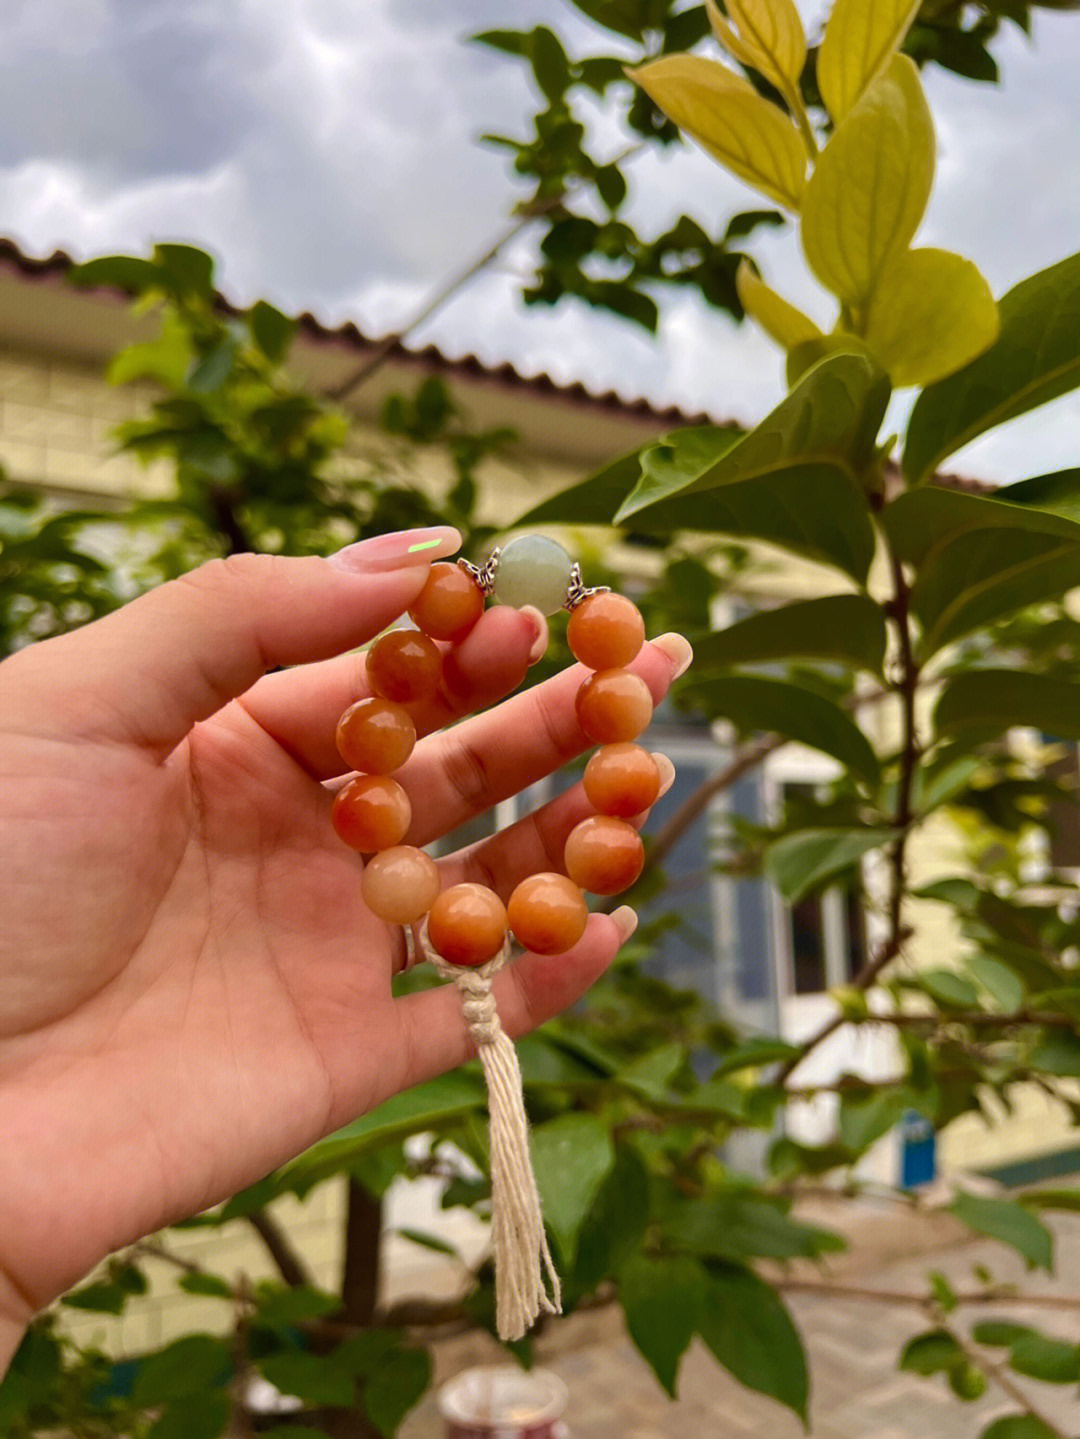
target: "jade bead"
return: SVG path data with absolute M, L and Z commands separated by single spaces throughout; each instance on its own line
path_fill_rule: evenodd
M 546 616 L 557 613 L 566 602 L 572 567 L 571 557 L 560 544 L 542 535 L 523 535 L 507 543 L 498 556 L 495 579 L 494 594 L 498 602 L 515 607 L 533 606 Z

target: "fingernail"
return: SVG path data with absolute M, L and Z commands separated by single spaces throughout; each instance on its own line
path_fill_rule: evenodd
M 656 764 L 660 775 L 660 786 L 657 798 L 661 797 L 669 791 L 674 781 L 676 772 L 674 765 L 668 756 L 660 752 L 651 752 L 651 756 Z
M 652 643 L 671 659 L 675 667 L 673 678 L 677 678 L 685 672 L 693 660 L 693 651 L 688 641 L 681 635 L 675 632 L 668 632 L 653 639 Z
M 534 639 L 528 655 L 528 661 L 530 665 L 536 664 L 546 651 L 549 638 L 547 622 L 542 613 L 535 607 L 527 605 L 520 608 L 520 613 L 527 617 L 533 629 Z
M 620 932 L 620 944 L 626 942 L 633 934 L 638 926 L 638 917 L 634 909 L 627 905 L 622 905 L 612 912 L 610 917 L 615 923 Z
M 329 563 L 343 570 L 365 572 L 380 572 L 426 564 L 453 554 L 462 546 L 461 534 L 451 526 L 437 526 L 400 531 L 377 536 L 348 545 L 329 557 Z

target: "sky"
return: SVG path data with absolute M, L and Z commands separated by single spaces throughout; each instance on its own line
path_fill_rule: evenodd
M 221 289 L 238 304 L 265 297 L 291 312 L 310 310 L 328 324 L 350 319 L 371 335 L 401 328 L 426 298 L 500 234 L 519 194 L 503 152 L 477 143 L 482 131 L 524 134 L 534 98 L 521 63 L 463 40 L 479 28 L 551 24 L 575 55 L 610 50 L 610 35 L 591 28 L 564 0 L 0 0 L 0 230 L 32 254 L 145 253 L 156 240 L 190 240 L 216 253 Z M 1080 250 L 1080 14 L 1037 13 L 1031 41 L 1009 25 L 994 45 L 1003 81 L 995 88 L 929 69 L 924 76 L 938 131 L 937 184 L 917 242 L 956 250 L 976 260 L 998 295 L 1032 272 Z M 516 294 L 534 253 L 527 234 L 412 339 L 441 349 L 604 390 L 752 424 L 783 395 L 783 357 L 764 336 L 683 296 L 666 305 L 658 338 L 568 301 L 553 310 L 523 307 Z M 688 145 L 667 158 L 642 157 L 629 169 L 631 215 L 644 231 L 659 231 L 684 209 L 715 229 L 717 217 L 768 203 Z M 950 461 L 950 468 L 1004 482 L 1080 464 L 1080 396 L 1068 396 L 977 441 Z M 830 302 L 804 268 L 793 231 L 760 231 L 748 242 L 767 280 L 822 321 L 831 323 Z M 625 142 L 615 114 L 598 117 L 600 139 L 615 153 Z M 799 0 L 812 35 L 826 6 Z M 899 424 L 911 392 L 894 399 Z

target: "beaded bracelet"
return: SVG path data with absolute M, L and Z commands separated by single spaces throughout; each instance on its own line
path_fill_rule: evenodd
M 503 1339 L 520 1339 L 541 1311 L 560 1312 L 560 1284 L 547 1245 L 529 1153 L 520 1072 L 513 1047 L 500 1025 L 491 990 L 492 977 L 510 959 L 510 935 L 526 950 L 545 956 L 569 951 L 583 936 L 589 914 L 584 891 L 606 896 L 628 889 L 641 874 L 645 854 L 639 833 L 629 820 L 652 806 L 662 781 L 652 754 L 634 743 L 653 717 L 652 696 L 643 679 L 626 669 L 645 641 L 644 621 L 634 603 L 604 587 L 585 588 L 577 565 L 560 545 L 544 536 L 527 534 L 494 551 L 484 565 L 436 563 L 409 614 L 417 629 L 391 629 L 367 650 L 367 678 L 374 695 L 350 705 L 339 721 L 335 740 L 342 757 L 358 774 L 336 796 L 332 809 L 333 828 L 347 845 L 367 855 L 361 890 L 369 910 L 390 923 L 420 926 L 417 946 L 440 974 L 458 984 L 471 1036 L 477 1043 L 490 1095 L 493 1221 L 498 1331 Z M 533 605 L 546 615 L 568 609 L 567 641 L 575 658 L 592 671 L 576 695 L 576 715 L 584 733 L 600 745 L 585 768 L 583 789 L 596 813 L 576 824 L 563 851 L 566 874 L 545 871 L 519 882 L 507 903 L 483 884 L 461 883 L 441 891 L 438 868 L 424 850 L 400 844 L 412 820 L 409 796 L 391 774 L 406 762 L 418 737 L 408 705 L 432 697 L 443 679 L 443 654 L 436 641 L 460 644 L 480 617 L 488 597 L 513 606 Z M 553 1291 L 549 1298 L 541 1272 L 541 1258 Z

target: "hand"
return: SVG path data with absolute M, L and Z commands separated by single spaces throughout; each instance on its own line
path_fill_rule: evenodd
M 6 1158 L 0 1202 L 0 1312 L 15 1339 L 29 1317 L 118 1247 L 223 1200 L 396 1092 L 458 1065 L 471 1053 L 458 996 L 451 986 L 392 1000 L 390 977 L 404 962 L 403 935 L 370 915 L 360 899 L 359 861 L 332 832 L 330 782 L 344 769 L 333 743 L 338 715 L 366 690 L 363 658 L 349 653 L 404 613 L 424 584 L 430 560 L 458 548 L 455 530 L 421 533 L 440 545 L 408 554 L 419 532 L 377 537 L 328 560 L 245 555 L 207 565 L 81 630 L 17 653 L 0 666 L 0 914 L 0 1151 Z M 458 648 L 455 672 L 468 692 L 438 695 L 418 717 L 423 740 L 398 776 L 414 803 L 409 843 L 424 845 L 546 775 L 589 746 L 574 717 L 580 666 L 439 734 L 447 722 L 516 688 L 547 640 L 539 612 L 492 607 Z M 575 1001 L 608 965 L 634 920 L 594 914 L 578 947 L 562 957 L 525 956 L 499 976 L 495 992 L 507 1032 L 520 1035 Z M 525 821 L 441 863 L 444 884 L 478 878 L 506 897 L 522 876 L 560 866 L 564 837 L 588 808 L 579 786 Z M 634 665 L 658 700 L 690 654 L 684 640 L 672 635 L 645 646 Z

